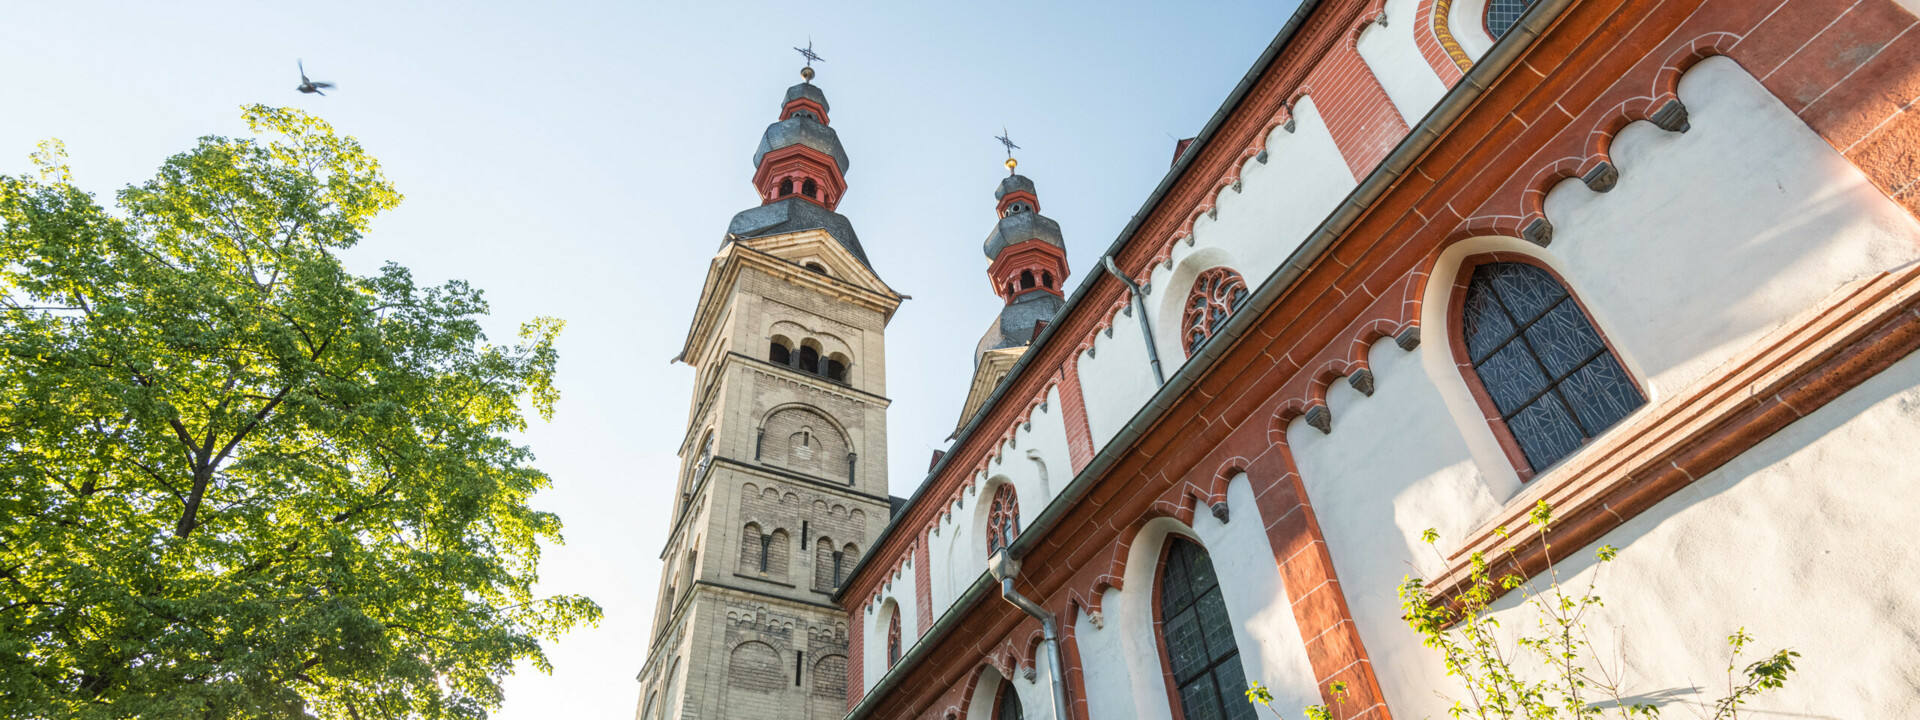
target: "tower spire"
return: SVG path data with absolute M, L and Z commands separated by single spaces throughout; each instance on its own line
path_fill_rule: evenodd
M 824 229 L 864 264 L 868 261 L 848 219 L 835 212 L 847 188 L 845 174 L 851 164 L 835 130 L 830 127 L 829 104 L 823 90 L 809 81 L 814 77 L 811 62 L 825 60 L 812 51 L 811 41 L 806 48 L 794 48 L 809 62 L 802 72 L 803 82 L 787 88 L 777 121 L 767 127 L 752 159 L 756 169 L 752 181 L 761 205 L 737 214 L 728 228 L 728 239 L 760 237 L 815 228 Z
M 982 247 L 991 262 L 987 271 L 992 289 L 1006 304 L 976 349 L 976 364 L 987 351 L 1030 344 L 1064 303 L 1064 282 L 1069 275 L 1062 233 L 1057 222 L 1040 214 L 1040 206 L 1033 180 L 1017 173 L 1017 162 L 1011 152 L 1019 147 L 1005 130 L 996 138 L 1006 148 L 1009 176 L 1001 180 L 994 194 L 999 218 Z

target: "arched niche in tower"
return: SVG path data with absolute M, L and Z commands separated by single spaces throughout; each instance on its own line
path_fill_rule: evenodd
M 847 456 L 854 451 L 844 430 L 825 414 L 809 406 L 791 405 L 770 412 L 761 428 L 761 462 L 837 482 L 844 482 L 847 475 Z

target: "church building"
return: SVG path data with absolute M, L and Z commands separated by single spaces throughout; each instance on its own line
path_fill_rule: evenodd
M 1336 718 L 1442 718 L 1466 689 L 1408 622 L 1398 591 L 1411 575 L 1444 604 L 1470 590 L 1476 557 L 1503 573 L 1596 585 L 1606 601 L 1586 618 L 1632 697 L 1679 717 L 1723 695 L 1731 633 L 1800 653 L 1788 682 L 1749 707 L 1787 717 L 1920 717 L 1920 565 L 1909 529 L 1920 495 L 1920 0 L 1305 0 L 1096 264 L 1069 285 L 1067 227 L 1044 214 L 1040 182 L 1011 171 L 992 191 L 984 268 L 1002 309 L 974 349 L 975 371 L 952 442 L 905 501 L 887 497 L 883 331 L 901 298 L 880 279 L 837 206 L 848 163 L 813 79 L 792 88 L 754 158 L 762 205 L 736 215 L 711 266 L 681 358 L 699 373 L 637 718 L 1188 720 L 1271 717 L 1246 697 L 1256 683 L 1285 718 L 1321 704 Z M 1505 628 L 1530 628 L 1539 616 L 1503 585 L 1488 610 Z M 1528 517 L 1543 503 L 1552 509 L 1551 541 Z

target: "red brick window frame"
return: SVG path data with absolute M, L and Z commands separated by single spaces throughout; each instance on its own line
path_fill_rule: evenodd
M 1181 330 L 1182 344 L 1187 355 L 1191 356 L 1245 301 L 1250 293 L 1243 277 L 1232 269 L 1222 266 L 1202 271 L 1196 278 L 1184 305 Z
M 990 504 L 987 525 L 987 549 L 989 555 L 1009 545 L 1019 535 L 1019 508 L 1016 490 L 1011 483 L 1002 483 L 995 492 Z
M 1646 393 L 1578 296 L 1556 271 L 1532 256 L 1495 251 L 1463 259 L 1452 288 L 1448 312 L 1450 347 L 1455 364 L 1496 440 L 1522 480 L 1527 481 L 1572 454 L 1645 403 Z M 1485 374 L 1502 377 L 1496 366 L 1516 362 L 1545 378 L 1544 387 L 1513 387 L 1509 381 L 1490 389 Z M 1564 414 L 1580 437 L 1569 445 L 1567 436 L 1543 439 L 1537 430 L 1549 415 L 1557 423 Z M 1551 329 L 1582 343 L 1572 350 L 1552 349 L 1538 339 Z M 1518 282 L 1550 293 L 1511 302 L 1503 288 L 1516 286 Z M 1529 436 L 1524 443 L 1515 433 L 1515 423 Z M 1605 377 L 1606 384 L 1592 382 L 1592 377 Z M 1565 431 L 1565 425 L 1550 426 Z
M 1189 720 L 1193 718 L 1223 718 L 1227 720 L 1257 720 L 1255 710 L 1244 694 L 1247 686 L 1231 618 L 1227 615 L 1217 577 L 1210 556 L 1198 541 L 1177 532 L 1166 535 L 1156 565 L 1152 602 L 1154 629 L 1173 720 Z M 1212 702 L 1216 705 L 1189 713 L 1188 703 Z
M 902 639 L 899 607 L 896 605 L 891 607 L 891 611 L 889 615 L 889 621 L 887 641 L 887 663 L 889 670 L 897 664 L 902 654 Z

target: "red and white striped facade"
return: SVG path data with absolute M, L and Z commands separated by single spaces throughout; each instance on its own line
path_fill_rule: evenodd
M 1517 529 L 1535 500 L 1550 500 L 1562 521 L 1553 545 L 1577 556 L 1604 542 L 1622 549 L 1602 584 L 1611 623 L 1641 634 L 1628 646 L 1648 691 L 1713 681 L 1725 636 L 1741 625 L 1806 657 L 1796 682 L 1767 701 L 1784 711 L 1889 717 L 1920 715 L 1920 703 L 1901 679 L 1920 676 L 1920 652 L 1899 639 L 1920 628 L 1920 609 L 1906 600 L 1920 585 L 1898 517 L 1920 509 L 1920 375 L 1920 191 L 1920 26 L 1914 0 L 1540 0 L 1524 25 L 1495 43 L 1478 20 L 1487 0 L 1324 0 L 1308 2 L 1108 254 L 1130 283 L 1094 268 L 873 547 L 836 598 L 849 613 L 848 707 L 852 718 L 987 718 L 1009 696 L 1030 719 L 1050 716 L 1052 682 L 1063 682 L 1075 718 L 1181 718 L 1155 600 L 1168 537 L 1187 537 L 1211 554 L 1247 679 L 1273 688 L 1278 709 L 1327 702 L 1339 718 L 1441 717 L 1453 681 L 1401 620 L 1393 589 L 1409 571 L 1457 585 L 1469 553 L 1515 548 L 1528 570 L 1538 570 L 1542 538 Z M 1494 261 L 1539 265 L 1567 287 L 1646 397 L 1645 404 L 1550 467 L 1530 469 L 1461 356 L 1458 302 L 1467 270 Z M 1021 501 L 1018 590 L 1060 618 L 1064 678 L 1050 678 L 1037 622 L 1004 600 L 985 574 L 987 505 L 1009 483 Z M 1181 344 L 1181 310 L 1198 275 L 1224 266 L 1256 289 L 1229 329 L 1189 355 Z M 887 630 L 899 621 L 906 649 L 890 663 Z M 1425 528 L 1440 530 L 1439 558 L 1415 539 Z

